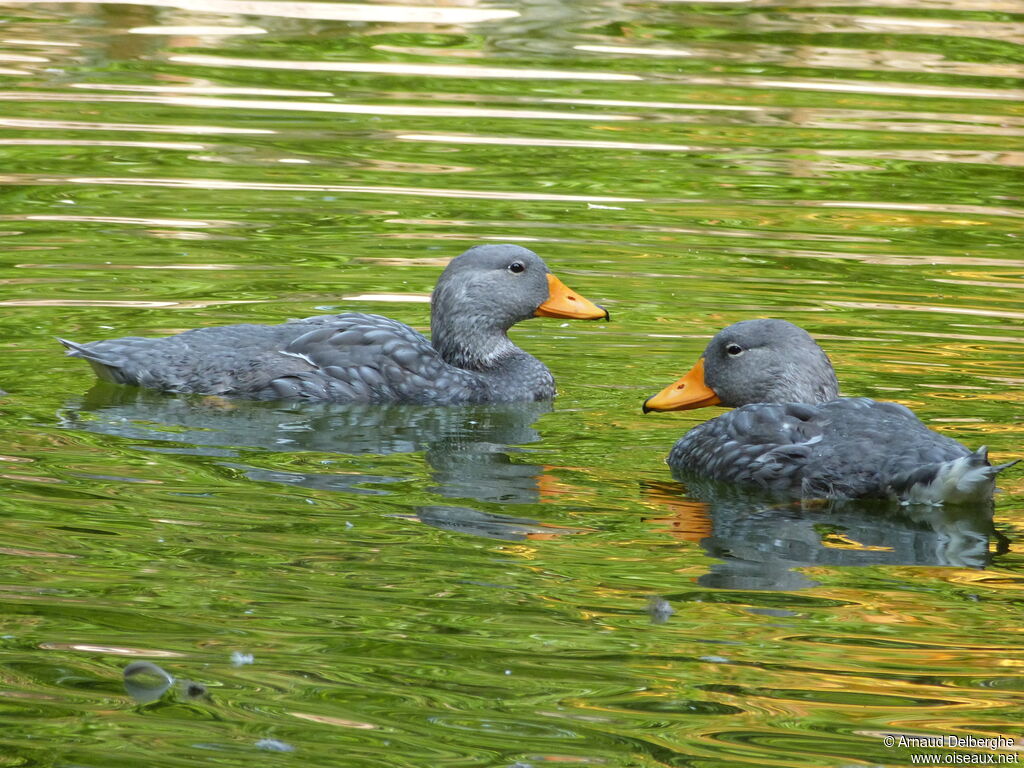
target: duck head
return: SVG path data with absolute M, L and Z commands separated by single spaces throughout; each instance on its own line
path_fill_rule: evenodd
M 686 375 L 644 402 L 643 412 L 693 409 L 713 405 L 736 407 L 751 403 L 770 402 L 824 403 L 838 397 L 838 383 L 830 360 L 810 335 L 800 327 L 783 320 L 758 319 L 739 322 L 727 327 L 712 338 L 702 356 Z
M 583 319 L 609 319 L 609 312 L 573 291 L 552 274 L 541 258 L 531 250 L 512 244 L 487 244 L 473 247 L 453 259 L 440 276 L 432 296 L 431 321 L 434 345 L 450 363 L 472 367 L 508 349 L 502 341 L 511 325 L 534 316 Z

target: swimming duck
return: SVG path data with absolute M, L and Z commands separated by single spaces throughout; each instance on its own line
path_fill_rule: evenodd
M 696 364 L 685 376 L 644 402 L 643 412 L 685 410 L 720 404 L 736 409 L 689 430 L 673 447 L 666 462 L 678 472 L 810 498 L 892 498 L 903 504 L 971 503 L 990 499 L 996 474 L 1016 462 L 991 467 L 984 447 L 973 452 L 958 442 L 929 429 L 906 406 L 864 398 L 839 398 L 837 378 L 829 358 L 806 331 L 784 320 L 762 319 L 734 323 L 714 336 Z
M 452 260 L 440 275 L 431 299 L 432 341 L 403 323 L 379 315 L 358 313 L 316 316 L 277 325 L 242 324 L 195 329 L 164 338 L 127 337 L 81 344 L 61 339 L 70 356 L 85 358 L 101 379 L 176 393 L 197 393 L 261 399 L 302 399 L 334 402 L 440 404 L 488 403 L 547 400 L 555 395 L 554 377 L 539 360 L 517 347 L 505 333 L 513 325 L 532 316 L 591 319 L 608 318 L 609 312 L 570 290 L 552 274 L 537 254 L 515 244 L 474 246 Z

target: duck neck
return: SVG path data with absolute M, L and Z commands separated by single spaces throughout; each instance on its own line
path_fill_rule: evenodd
M 555 394 L 554 378 L 544 364 L 517 346 L 508 338 L 506 330 L 466 321 L 464 317 L 460 323 L 436 322 L 436 316 L 432 325 L 432 344 L 447 363 L 462 370 L 475 373 L 486 394 L 486 401 L 493 402 L 532 400 L 537 401 L 551 399 Z
M 483 303 L 467 293 L 466 287 L 439 282 L 431 300 L 431 325 L 432 345 L 449 365 L 465 370 L 485 373 L 501 366 L 502 362 L 519 354 L 525 354 L 511 342 L 507 335 L 507 331 L 517 318 L 495 316 L 493 305 L 488 305 L 488 311 L 474 311 Z
M 549 370 L 538 360 L 514 344 L 508 337 L 507 330 L 518 321 L 525 319 L 511 311 L 500 313 L 494 304 L 489 304 L 486 312 L 472 310 L 481 302 L 468 300 L 465 290 L 439 284 L 432 297 L 431 318 L 432 345 L 446 363 L 456 368 L 476 374 L 489 402 L 549 399 L 554 396 L 554 380 Z
M 482 373 L 489 373 L 501 368 L 506 363 L 512 359 L 526 354 L 509 339 L 504 329 L 483 326 L 472 322 L 437 322 L 436 316 L 432 321 L 432 344 L 441 356 L 448 364 L 461 369 Z

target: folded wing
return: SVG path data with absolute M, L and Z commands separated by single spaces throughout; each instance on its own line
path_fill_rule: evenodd
M 417 403 L 452 402 L 453 391 L 460 402 L 473 402 L 479 386 L 472 374 L 447 365 L 422 334 L 395 320 L 372 314 L 347 313 L 333 316 L 318 316 L 274 326 L 244 324 L 197 329 L 164 338 L 127 337 L 81 345 L 61 339 L 71 356 L 86 358 L 101 379 L 171 392 L 232 395 L 266 399 L 295 398 L 364 403 L 404 402 Z

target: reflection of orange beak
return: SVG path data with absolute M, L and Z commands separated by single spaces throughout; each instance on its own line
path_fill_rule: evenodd
M 688 499 L 684 496 L 685 491 L 677 484 L 664 482 L 649 482 L 643 484 L 643 500 L 646 505 L 665 509 L 669 514 L 664 517 L 645 518 L 644 522 L 653 523 L 666 528 L 671 537 L 698 543 L 713 534 L 713 528 L 709 513 L 709 505 L 703 502 Z
M 608 311 L 572 291 L 553 274 L 548 273 L 547 278 L 549 289 L 549 298 L 537 308 L 533 315 L 545 317 L 583 319 L 610 319 Z
M 544 504 L 559 503 L 565 501 L 565 494 L 573 490 L 571 486 L 560 481 L 556 476 L 549 471 L 556 468 L 545 465 L 542 469 L 546 470 L 537 476 L 537 486 L 539 493 L 539 503 Z
M 715 392 L 707 386 L 704 380 L 704 360 L 702 356 L 689 372 L 676 382 L 670 385 L 657 394 L 647 399 L 643 406 L 643 412 L 656 411 L 689 410 L 718 404 L 722 401 Z

